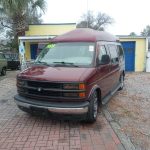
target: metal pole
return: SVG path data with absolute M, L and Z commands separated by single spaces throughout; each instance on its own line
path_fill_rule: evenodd
M 87 29 L 88 27 L 88 0 L 87 1 Z
M 25 59 L 25 48 L 23 44 L 23 42 L 21 39 L 19 42 L 19 47 L 20 61 L 20 68 L 22 72 L 24 70 L 27 69 L 27 67 Z

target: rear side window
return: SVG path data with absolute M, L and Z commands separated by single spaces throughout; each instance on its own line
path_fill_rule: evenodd
M 119 45 L 118 46 L 118 53 L 119 57 L 124 57 L 124 55 L 122 47 Z
M 119 61 L 118 58 L 118 53 L 117 46 L 115 45 L 108 45 L 109 53 L 110 51 L 111 61 L 113 63 L 117 63 Z

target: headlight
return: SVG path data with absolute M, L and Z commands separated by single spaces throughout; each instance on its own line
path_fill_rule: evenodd
M 69 92 L 71 93 L 64 93 L 63 95 L 64 97 L 68 97 L 81 98 L 85 98 L 86 94 L 85 96 L 85 92 L 81 92 L 77 93 L 79 92 L 73 92 L 75 93 Z
M 63 85 L 63 89 L 70 90 L 85 90 L 85 84 L 83 83 L 66 83 Z
M 79 89 L 78 84 L 71 83 L 67 83 L 63 85 L 63 89 L 65 89 L 68 90 L 66 89 L 71 90 L 73 89 L 78 90 Z
M 79 97 L 79 94 L 77 93 L 64 93 L 64 95 L 63 93 L 64 97 Z

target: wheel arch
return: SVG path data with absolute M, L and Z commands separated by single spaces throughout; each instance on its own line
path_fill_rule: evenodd
M 102 104 L 101 91 L 100 87 L 97 85 L 95 85 L 91 90 L 89 96 L 89 97 L 94 93 L 92 92 L 96 91 L 98 95 L 98 101 L 100 106 Z
M 123 70 L 122 75 L 123 73 L 123 77 L 125 77 L 125 70 Z
M 102 104 L 101 91 L 101 89 L 99 88 L 97 88 L 96 91 L 98 95 L 98 99 L 99 105 L 103 105 Z

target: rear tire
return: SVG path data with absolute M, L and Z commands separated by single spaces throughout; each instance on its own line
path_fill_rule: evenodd
M 123 89 L 124 87 L 124 78 L 123 73 L 120 77 L 120 81 L 119 79 L 120 84 L 120 88 L 118 89 L 119 91 Z
M 94 91 L 90 98 L 90 103 L 88 111 L 86 120 L 87 122 L 91 122 L 91 123 L 95 122 L 97 117 L 98 111 L 98 95 L 96 91 Z
M 2 68 L 1 75 L 4 76 L 6 75 L 6 68 Z

